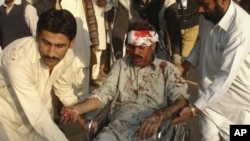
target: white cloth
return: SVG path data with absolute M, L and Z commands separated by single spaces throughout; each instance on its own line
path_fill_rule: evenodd
M 70 48 L 65 56 L 53 69 L 52 73 L 49 75 L 49 68 L 43 64 L 41 58 L 35 38 L 29 37 L 24 37 L 13 42 L 6 47 L 1 54 L 0 63 L 0 104 L 1 102 L 0 111 L 0 140 L 9 141 L 67 141 L 66 137 L 53 121 L 53 109 L 51 92 L 52 88 L 55 94 L 65 106 L 71 105 L 77 103 L 77 98 L 73 93 L 71 78 L 71 67 L 74 56 L 73 52 Z
M 91 42 L 90 40 L 88 27 L 86 19 L 85 10 L 83 9 L 82 0 L 62 0 L 61 3 L 62 10 L 63 9 L 65 9 L 69 11 L 73 14 L 76 19 L 77 23 L 77 33 L 74 47 L 73 48 L 75 55 L 77 56 L 76 60 L 76 66 L 79 67 L 89 67 L 90 61 L 90 48 Z
M 0 4 L 1 6 L 4 2 L 4 0 L 0 0 Z
M 99 51 L 95 51 L 95 54 L 97 59 L 97 63 L 93 65 L 92 70 L 92 75 L 91 73 L 92 76 L 93 81 L 94 80 L 98 79 L 98 78 L 100 71 L 101 60 L 102 50 L 97 50 Z
M 80 97 L 84 97 L 89 94 L 89 74 L 90 56 L 90 48 L 91 44 L 88 27 L 86 19 L 85 11 L 83 7 L 82 0 L 61 0 L 61 5 L 62 9 L 65 9 L 69 11 L 73 14 L 76 19 L 77 23 L 77 32 L 75 42 L 75 46 L 74 44 L 73 50 L 76 56 L 73 63 L 73 75 L 75 79 L 73 79 L 73 85 L 76 94 Z
M 92 0 L 94 9 L 95 10 L 95 14 L 98 28 L 98 35 L 99 43 L 98 50 L 101 50 L 99 51 L 95 51 L 97 62 L 92 68 L 92 75 L 91 79 L 97 79 L 100 71 L 101 58 L 102 50 L 105 50 L 106 48 L 107 39 L 106 38 L 105 19 L 104 15 L 105 9 L 105 7 L 100 7 L 96 5 L 96 1 L 98 0 Z
M 36 34 L 36 30 L 38 18 L 37 12 L 35 7 L 30 4 L 29 3 L 26 7 L 24 15 L 25 16 L 25 20 L 27 24 L 27 25 L 29 28 L 32 35 L 33 36 L 37 35 Z M 13 4 L 8 8 L 6 8 L 6 12 L 9 13 L 13 7 L 15 5 L 19 5 L 21 4 L 21 0 L 14 0 Z M 3 3 L 4 6 L 7 7 L 7 5 Z
M 220 130 L 220 132 L 226 131 L 226 138 L 228 138 L 229 133 L 229 124 L 250 124 L 250 74 L 249 68 L 250 60 L 250 29 L 249 25 L 250 21 L 250 16 L 241 8 L 232 1 L 226 13 L 216 26 L 211 22 L 207 20 L 202 15 L 200 18 L 200 29 L 197 41 L 187 60 L 194 66 L 198 68 L 199 73 L 198 84 L 199 97 L 194 104 L 207 116 L 213 118 L 209 118 Z M 202 128 L 207 128 L 207 126 L 203 124 Z M 222 129 L 226 126 L 226 130 Z
M 97 19 L 98 32 L 99 44 L 98 49 L 101 50 L 105 50 L 106 48 L 106 35 L 105 24 L 105 20 L 104 15 L 105 9 L 104 7 L 100 7 L 96 5 L 96 1 L 98 0 L 92 0 L 93 4 L 93 7 L 95 11 L 96 21 Z

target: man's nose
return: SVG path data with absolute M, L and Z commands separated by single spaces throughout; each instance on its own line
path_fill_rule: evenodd
M 48 51 L 48 55 L 51 57 L 55 56 L 55 46 L 51 45 L 51 46 Z
M 141 53 L 140 49 L 136 47 L 134 51 L 134 54 L 140 54 Z

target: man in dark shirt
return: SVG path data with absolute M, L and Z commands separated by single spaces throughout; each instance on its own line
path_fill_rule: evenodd
M 35 8 L 30 4 L 27 3 L 26 0 L 5 0 L 4 4 L 0 6 L 0 45 L 2 49 L 7 45 L 14 40 L 22 37 L 31 36 L 35 36 L 36 32 L 36 26 L 38 19 L 37 13 Z

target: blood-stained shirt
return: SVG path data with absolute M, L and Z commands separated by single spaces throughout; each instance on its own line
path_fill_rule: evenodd
M 140 125 L 140 122 L 147 118 L 154 112 L 159 109 L 163 108 L 172 103 L 176 100 L 181 97 L 188 98 L 187 89 L 187 84 L 185 80 L 180 76 L 180 72 L 174 65 L 169 62 L 155 58 L 152 63 L 147 66 L 142 68 L 134 66 L 129 56 L 127 56 L 124 58 L 116 61 L 107 77 L 102 86 L 98 89 L 93 91 L 92 94 L 98 96 L 104 105 L 115 99 L 117 99 L 110 113 L 109 118 L 111 122 L 110 126 L 113 125 L 112 130 L 117 130 L 117 132 L 124 131 L 133 133 L 136 128 Z M 124 136 L 131 138 L 132 134 Z

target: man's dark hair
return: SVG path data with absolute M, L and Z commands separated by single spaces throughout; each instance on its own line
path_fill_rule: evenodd
M 61 10 L 57 10 L 53 8 L 43 13 L 39 16 L 39 19 L 37 25 L 37 35 L 38 37 L 42 30 L 46 30 L 55 33 L 60 33 L 64 34 L 68 37 L 70 41 L 73 40 L 76 35 L 76 30 L 77 28 L 76 21 L 73 15 L 68 11 L 63 9 Z
M 141 31 L 144 30 L 155 31 L 155 29 L 152 25 L 147 22 L 143 21 L 135 21 L 133 22 L 132 22 L 129 24 L 127 32 L 129 32 L 133 30 Z

